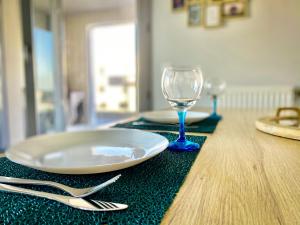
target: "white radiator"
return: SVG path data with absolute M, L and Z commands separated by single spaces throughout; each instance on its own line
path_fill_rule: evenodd
M 220 96 L 219 105 L 222 108 L 244 108 L 264 110 L 267 109 L 274 109 L 278 107 L 286 107 L 293 106 L 295 102 L 295 95 L 294 88 L 290 86 L 233 86 L 231 87 L 227 87 L 223 95 Z

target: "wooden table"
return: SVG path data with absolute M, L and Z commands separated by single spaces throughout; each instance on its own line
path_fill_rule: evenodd
M 257 118 L 266 114 L 242 110 L 231 110 L 222 112 L 224 118 L 219 124 L 214 134 L 202 134 L 208 137 L 187 178 L 170 208 L 163 219 L 162 224 L 187 225 L 210 225 L 214 224 L 225 225 L 295 225 L 300 224 L 300 141 L 286 139 L 269 135 L 256 130 L 254 123 Z
M 262 114 L 244 110 L 222 111 L 224 118 L 219 124 L 214 134 L 210 135 L 204 145 L 176 198 L 163 219 L 162 224 L 192 225 L 196 224 L 207 225 L 214 224 L 227 225 L 241 225 L 246 224 L 253 225 L 300 224 L 300 141 L 286 139 L 263 133 L 255 129 L 254 121 Z

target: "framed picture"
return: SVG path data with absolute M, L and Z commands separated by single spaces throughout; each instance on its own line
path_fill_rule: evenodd
M 202 7 L 201 3 L 197 2 L 193 2 L 188 5 L 188 25 L 191 26 L 201 26 L 202 24 L 202 17 L 203 19 L 202 12 Z
M 177 11 L 184 11 L 182 10 L 186 9 L 186 0 L 172 0 L 172 10 L 176 12 Z
M 234 1 L 232 2 L 226 2 L 223 4 L 223 8 L 222 13 L 225 18 L 233 18 L 247 16 L 248 12 L 248 8 L 247 1 Z
M 222 25 L 223 21 L 222 20 L 222 14 L 221 12 L 222 8 L 222 4 L 220 3 L 209 3 L 211 4 L 207 4 L 205 9 L 204 16 L 204 26 L 208 28 L 218 27 Z

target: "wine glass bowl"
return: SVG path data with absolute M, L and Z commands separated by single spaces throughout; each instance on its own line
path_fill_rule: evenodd
M 191 107 L 195 104 L 201 93 L 203 82 L 202 74 L 201 70 L 197 67 L 166 67 L 164 70 L 162 80 L 162 91 L 164 96 L 174 109 L 187 109 Z
M 165 98 L 173 108 L 177 111 L 179 119 L 179 136 L 177 140 L 170 143 L 169 149 L 175 151 L 191 151 L 198 150 L 200 146 L 196 143 L 191 142 L 185 139 L 184 124 L 187 110 L 194 106 L 196 102 L 200 97 L 203 85 L 203 78 L 202 73 L 200 68 L 195 66 L 191 67 L 173 67 L 171 66 L 164 69 L 161 83 L 162 89 L 163 94 Z
M 219 78 L 213 77 L 211 77 L 206 79 L 204 84 L 204 88 L 206 91 L 208 95 L 213 96 L 217 96 L 223 93 L 226 87 L 226 82 L 223 80 Z

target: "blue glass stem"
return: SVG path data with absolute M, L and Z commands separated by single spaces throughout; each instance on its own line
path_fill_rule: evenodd
M 170 142 L 168 148 L 171 151 L 182 152 L 186 152 L 197 151 L 200 149 L 200 145 L 197 143 L 196 143 L 186 140 L 185 131 L 185 124 L 184 126 L 186 115 L 186 111 L 184 110 L 182 111 L 178 111 L 179 123 L 179 136 L 177 140 L 175 141 Z
M 181 142 L 185 142 L 186 141 L 185 132 L 185 126 L 184 126 L 186 115 L 186 111 L 178 111 L 177 114 L 178 112 L 179 122 L 179 137 L 177 141 Z
M 215 95 L 213 95 L 213 114 L 216 115 L 217 115 L 217 96 Z

